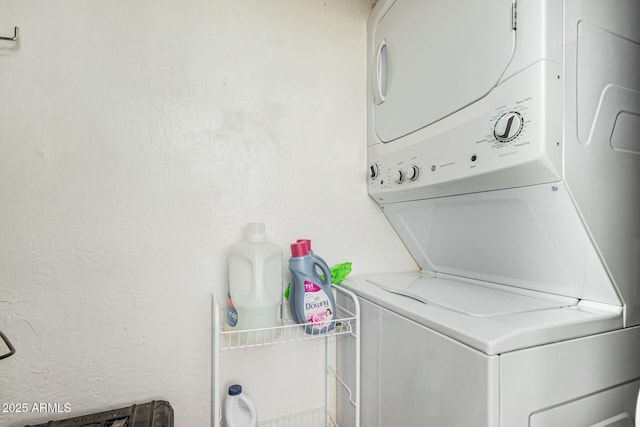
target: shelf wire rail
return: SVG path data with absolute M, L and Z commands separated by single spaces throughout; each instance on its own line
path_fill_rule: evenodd
M 339 427 L 330 417 L 325 408 L 318 408 L 310 410 L 263 421 L 258 423 L 258 427 L 315 427 L 325 425 L 332 427 Z
M 352 334 L 354 330 L 353 323 L 356 319 L 355 315 L 343 307 L 338 306 L 338 312 L 339 316 L 334 320 L 334 328 L 328 332 L 307 334 L 305 330 L 305 326 L 314 326 L 312 322 L 302 324 L 298 324 L 290 320 L 285 320 L 284 325 L 279 327 L 250 329 L 239 331 L 219 331 L 220 345 L 218 350 L 222 351 L 263 346 L 277 344 L 308 340 L 346 334 Z

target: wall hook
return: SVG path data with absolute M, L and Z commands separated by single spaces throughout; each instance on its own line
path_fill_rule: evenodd
M 12 37 L 4 37 L 0 36 L 0 40 L 4 40 L 15 41 L 18 39 L 19 33 L 19 29 L 18 27 L 14 27 L 14 36 Z

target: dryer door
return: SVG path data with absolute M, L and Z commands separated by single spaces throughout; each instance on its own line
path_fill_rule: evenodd
M 370 47 L 372 88 L 376 105 L 374 113 L 376 134 L 384 142 L 388 142 L 424 127 L 463 108 L 486 95 L 496 85 L 512 57 L 515 44 L 515 33 L 513 26 L 512 0 L 461 0 L 457 1 L 439 0 L 392 0 L 382 3 L 371 18 L 369 30 L 374 32 L 369 38 L 374 44 Z

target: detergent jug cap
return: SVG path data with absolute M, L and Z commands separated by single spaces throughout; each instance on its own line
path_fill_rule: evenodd
M 235 384 L 228 387 L 228 395 L 233 396 L 234 396 L 238 395 L 242 393 L 242 386 L 239 384 Z
M 246 241 L 251 242 L 259 242 L 267 240 L 266 231 L 266 227 L 264 223 L 248 223 L 246 228 L 245 237 Z
M 301 242 L 295 242 L 297 243 L 293 243 L 289 246 L 291 247 L 291 252 L 293 257 L 302 257 L 307 255 L 308 253 L 307 245 L 305 243 Z
M 308 252 L 312 251 L 311 250 L 311 240 L 309 239 L 299 239 L 298 238 L 297 243 L 301 243 L 305 244 L 306 250 Z

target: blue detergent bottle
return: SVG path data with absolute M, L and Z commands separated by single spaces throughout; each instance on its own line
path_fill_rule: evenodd
M 307 254 L 312 258 L 316 260 L 318 266 L 324 265 L 328 270 L 328 266 L 324 260 L 320 257 L 314 254 L 311 247 L 311 239 L 297 239 L 296 243 L 302 244 L 305 246 Z M 289 297 L 288 301 L 289 303 L 289 307 L 292 318 L 295 322 L 299 324 L 306 323 L 306 321 L 300 321 L 298 320 L 295 308 L 295 287 L 290 285 Z M 317 269 L 314 266 L 313 270 L 314 278 L 318 280 L 317 283 L 325 281 L 318 273 Z
M 328 267 L 321 258 L 309 252 L 308 243 L 304 241 L 291 244 L 292 255 L 289 261 L 289 267 L 291 275 L 291 289 L 289 299 L 292 316 L 297 323 L 304 324 L 306 333 L 311 334 L 321 334 L 333 329 L 335 322 L 336 306 L 331 287 L 331 274 Z M 324 275 L 323 281 L 317 272 L 316 268 L 320 269 Z

